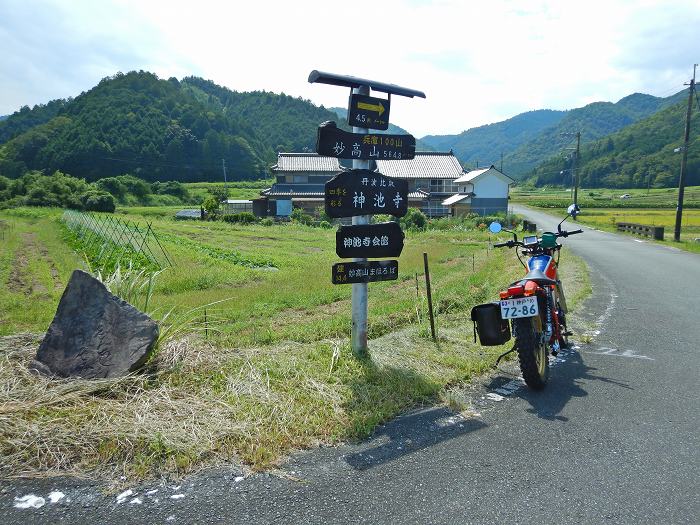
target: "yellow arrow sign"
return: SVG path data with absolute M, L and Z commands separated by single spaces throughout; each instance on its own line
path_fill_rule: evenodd
M 357 108 L 372 111 L 377 112 L 380 117 L 385 110 L 385 109 L 382 103 L 377 104 L 373 104 L 362 102 L 357 102 Z

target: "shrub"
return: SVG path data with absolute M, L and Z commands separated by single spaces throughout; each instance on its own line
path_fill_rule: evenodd
M 93 211 L 114 213 L 116 207 L 114 198 L 110 193 L 97 190 L 92 190 L 80 196 L 81 201 L 83 205 L 83 209 L 87 211 Z
M 416 208 L 409 208 L 407 213 L 400 221 L 402 226 L 407 229 L 416 229 L 421 230 L 425 228 L 427 223 L 427 218 L 425 214 Z
M 257 220 L 254 214 L 250 212 L 239 212 L 241 213 L 229 214 L 223 216 L 223 220 L 230 223 L 235 223 L 248 224 L 253 223 Z
M 332 227 L 331 223 L 325 220 L 323 220 L 319 223 L 319 227 L 326 229 L 330 229 Z
M 274 220 L 271 218 L 268 217 L 261 220 L 260 224 L 264 226 L 271 226 L 274 224 Z
M 292 212 L 290 217 L 293 222 L 297 222 L 301 224 L 310 225 L 313 223 L 313 217 L 310 215 L 305 213 L 302 208 L 295 208 Z

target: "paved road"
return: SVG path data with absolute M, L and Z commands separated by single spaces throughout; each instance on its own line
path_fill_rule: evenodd
M 505 374 L 473 392 L 476 417 L 460 418 L 439 407 L 410 414 L 380 429 L 374 439 L 360 445 L 322 449 L 298 454 L 285 468 L 288 477 L 257 475 L 241 479 L 235 471 L 219 470 L 192 477 L 177 488 L 164 485 L 139 487 L 121 504 L 79 481 L 64 480 L 10 484 L 0 491 L 0 522 L 5 523 L 205 523 L 691 523 L 697 523 L 700 512 L 699 455 L 700 404 L 699 385 L 700 298 L 700 257 L 627 237 L 589 230 L 565 241 L 591 265 L 594 293 L 578 322 L 593 335 L 593 341 L 557 360 L 549 387 L 542 393 L 531 393 Z M 14 498 L 31 492 L 46 499 L 53 488 L 67 494 L 60 502 L 26 510 L 13 509 Z M 555 222 L 543 213 L 526 211 L 537 224 L 551 228 Z

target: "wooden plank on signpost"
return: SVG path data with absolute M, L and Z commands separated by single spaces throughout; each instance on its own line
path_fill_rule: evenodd
M 359 94 L 351 93 L 348 108 L 348 124 L 355 127 L 383 130 L 387 130 L 389 123 L 390 101 L 387 99 L 377 98 Z
M 399 224 L 394 222 L 387 222 L 383 223 L 341 226 L 336 233 L 336 253 L 341 258 L 372 258 L 397 257 L 401 254 L 404 244 L 404 234 Z
M 365 160 L 409 160 L 415 158 L 415 138 L 411 135 L 402 135 L 371 133 L 352 133 L 338 128 L 335 122 L 327 121 L 318 126 L 316 152 L 320 155 L 344 159 Z
M 372 214 L 388 214 L 398 217 L 402 217 L 407 213 L 408 205 L 408 180 L 387 177 L 377 172 L 364 169 L 362 170 L 350 170 L 341 172 L 325 183 L 325 211 L 331 218 L 338 218 Z

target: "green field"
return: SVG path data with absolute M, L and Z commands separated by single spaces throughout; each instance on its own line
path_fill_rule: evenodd
M 582 212 L 577 218 L 579 222 L 608 231 L 617 231 L 616 222 L 636 223 L 652 226 L 664 226 L 665 230 L 664 243 L 689 251 L 700 253 L 700 242 L 695 241 L 700 235 L 700 186 L 685 188 L 684 201 L 684 208 L 681 225 L 681 243 L 673 243 L 678 189 L 626 190 L 599 189 L 593 190 L 579 190 L 579 202 Z M 531 190 L 515 188 L 511 195 L 512 202 L 543 208 L 556 209 L 563 216 L 567 207 L 572 201 L 570 190 L 553 189 Z M 619 197 L 625 194 L 631 195 L 624 200 Z
M 366 436 L 380 423 L 411 407 L 443 401 L 458 410 L 469 410 L 456 387 L 487 371 L 505 347 L 483 348 L 473 342 L 469 311 L 472 305 L 496 298 L 498 290 L 516 278 L 522 271 L 511 251 L 488 250 L 488 232 L 457 228 L 439 231 L 407 232 L 398 281 L 370 284 L 369 317 L 370 357 L 358 360 L 349 349 L 350 287 L 330 284 L 330 266 L 338 260 L 334 253 L 335 230 L 292 224 L 238 226 L 219 222 L 184 222 L 172 220 L 172 210 L 153 208 L 121 209 L 122 217 L 151 224 L 176 263 L 158 277 L 153 300 L 154 317 L 160 318 L 173 309 L 188 317 L 181 336 L 161 345 L 146 374 L 110 381 L 49 380 L 27 373 L 27 365 L 36 351 L 41 332 L 47 328 L 71 271 L 86 264 L 68 245 L 58 210 L 22 209 L 1 211 L 0 296 L 0 375 L 0 476 L 72 472 L 111 475 L 122 472 L 133 478 L 181 474 L 224 461 L 242 461 L 252 469 L 271 468 L 292 449 Z M 584 264 L 565 251 L 561 259 L 570 302 L 577 302 L 590 291 Z M 429 254 L 439 340 L 432 342 L 427 318 L 422 252 Z M 219 302 L 207 308 L 206 335 L 202 305 Z
M 580 188 L 578 192 L 578 203 L 583 208 L 617 208 L 626 209 L 651 208 L 670 209 L 675 210 L 677 202 L 678 188 L 652 189 L 596 189 Z M 566 208 L 573 200 L 571 189 L 551 188 L 530 188 L 514 187 L 511 192 L 511 201 L 538 207 L 549 208 Z M 688 208 L 700 208 L 700 186 L 685 187 L 684 200 L 684 206 Z M 631 196 L 626 199 L 619 198 L 626 194 Z

